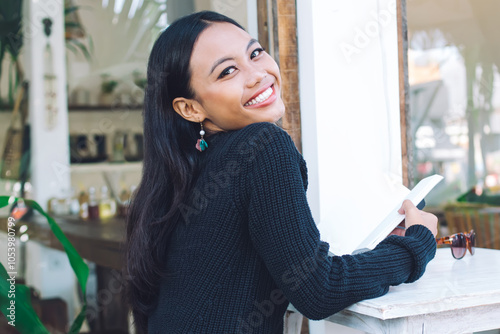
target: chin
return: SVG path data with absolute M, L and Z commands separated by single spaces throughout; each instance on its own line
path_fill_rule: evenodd
M 281 110 L 276 110 L 271 113 L 268 117 L 265 117 L 265 120 L 262 120 L 266 122 L 274 123 L 278 122 L 284 115 L 284 108 Z
M 276 119 L 274 122 L 276 122 L 284 116 L 285 112 L 285 107 L 282 101 L 281 103 L 281 107 L 277 110 L 277 114 Z

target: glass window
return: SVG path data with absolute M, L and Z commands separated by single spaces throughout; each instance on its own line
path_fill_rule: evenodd
M 412 140 L 413 150 L 409 172 L 415 182 L 430 174 L 437 173 L 444 175 L 446 180 L 432 195 L 428 204 L 438 205 L 455 200 L 468 191 L 475 191 L 478 195 L 484 192 L 493 195 L 500 191 L 500 81 L 499 73 L 500 57 L 500 44 L 498 40 L 500 3 L 493 1 L 464 1 L 458 2 L 441 0 L 431 1 L 416 0 L 407 2 L 409 48 L 408 52 L 411 118 L 409 135 Z
M 142 105 L 143 94 L 141 90 L 146 76 L 146 65 L 150 50 L 159 33 L 172 22 L 178 18 L 196 11 L 205 10 L 215 10 L 233 18 L 244 26 L 248 28 L 248 18 L 247 1 L 188 0 L 66 0 L 66 23 L 68 96 L 70 106 L 81 105 Z
M 438 173 L 446 177 L 426 199 L 428 209 L 440 215 L 443 235 L 459 232 L 467 232 L 473 228 L 476 232 L 476 246 L 500 249 L 500 46 L 498 35 L 500 28 L 500 1 L 457 1 L 439 0 L 433 1 L 413 0 L 407 2 L 408 33 L 408 72 L 410 88 L 410 124 L 408 136 L 412 141 L 409 174 L 414 182 L 430 174 Z

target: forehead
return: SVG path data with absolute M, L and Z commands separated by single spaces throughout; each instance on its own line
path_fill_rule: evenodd
M 223 22 L 225 23 L 212 23 L 199 36 L 194 46 L 191 61 L 191 68 L 211 67 L 214 62 L 224 57 L 236 57 L 245 51 L 246 46 L 251 39 L 251 37 L 247 32 L 232 24 Z

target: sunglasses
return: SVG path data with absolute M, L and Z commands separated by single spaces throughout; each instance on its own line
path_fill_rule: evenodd
M 457 233 L 453 235 L 435 239 L 438 245 L 450 245 L 452 254 L 455 259 L 462 259 L 465 255 L 468 248 L 472 256 L 475 252 L 476 240 L 476 235 L 473 229 L 468 233 Z

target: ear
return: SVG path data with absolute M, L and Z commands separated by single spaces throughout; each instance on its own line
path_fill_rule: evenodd
M 196 101 L 192 99 L 187 99 L 182 97 L 178 97 L 173 100 L 172 104 L 175 111 L 181 116 L 185 119 L 192 122 L 199 122 L 203 121 L 206 117 L 205 111 L 201 105 Z

